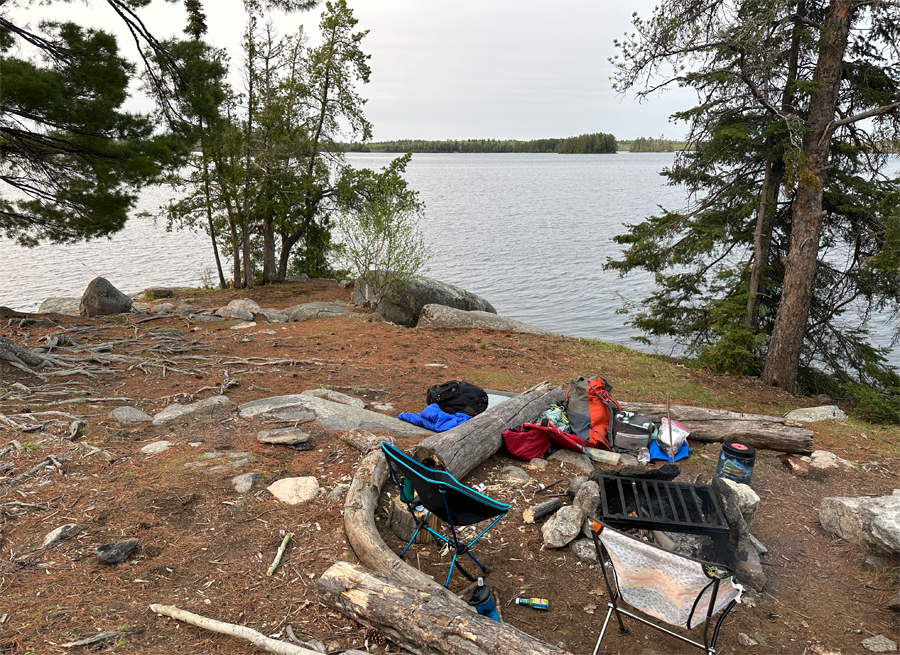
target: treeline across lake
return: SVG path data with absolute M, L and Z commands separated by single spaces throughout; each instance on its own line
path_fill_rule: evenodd
M 547 153 L 574 154 L 613 154 L 617 152 L 617 143 L 614 135 L 602 133 L 593 133 L 573 137 L 541 139 L 528 141 L 485 139 L 457 140 L 443 140 L 435 141 L 414 139 L 378 142 L 365 144 L 355 143 L 349 144 L 348 150 L 353 152 L 440 153 Z
M 683 150 L 685 146 L 684 142 L 674 141 L 663 137 L 657 138 L 646 138 L 643 137 L 632 140 L 617 141 L 618 149 L 629 151 L 634 153 L 649 152 L 671 152 Z

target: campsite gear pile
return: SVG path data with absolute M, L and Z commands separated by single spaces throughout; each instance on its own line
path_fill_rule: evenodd
M 664 435 L 651 418 L 641 414 L 625 411 L 612 395 L 613 387 L 607 379 L 599 375 L 588 378 L 578 376 L 568 385 L 563 405 L 552 407 L 543 413 L 537 422 L 524 424 L 504 431 L 503 436 L 505 446 L 512 456 L 527 461 L 534 458 L 544 458 L 555 450 L 566 449 L 583 453 L 588 449 L 595 448 L 619 453 L 626 452 L 635 454 L 641 463 L 646 463 L 651 459 L 679 459 L 688 455 L 686 437 L 691 431 L 684 426 L 672 420 L 670 431 L 668 419 L 663 419 L 662 425 L 667 428 Z

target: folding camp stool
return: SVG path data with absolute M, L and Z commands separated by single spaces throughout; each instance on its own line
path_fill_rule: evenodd
M 401 497 L 416 522 L 416 529 L 400 556 L 402 559 L 420 531 L 425 530 L 430 534 L 439 548 L 445 544 L 455 550 L 444 586 L 448 586 L 454 566 L 470 581 L 476 580 L 459 563 L 459 555 L 468 555 L 485 574 L 489 571 L 471 552 L 472 546 L 507 513 L 511 506 L 492 499 L 460 483 L 449 473 L 429 468 L 411 458 L 389 443 L 381 442 L 381 449 L 387 461 L 391 475 L 401 492 Z M 456 527 L 476 524 L 491 519 L 490 524 L 468 543 L 460 541 Z M 428 523 L 428 518 L 432 513 L 449 525 L 452 539 L 433 529 Z M 401 476 L 411 484 L 418 498 L 418 503 L 429 512 L 423 517 L 417 516 L 414 500 L 408 492 L 403 493 L 404 485 Z

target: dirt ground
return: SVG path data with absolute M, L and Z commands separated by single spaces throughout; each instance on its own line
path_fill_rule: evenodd
M 0 455 L 0 541 L 0 653 L 81 652 L 227 654 L 258 652 L 246 642 L 159 617 L 148 609 L 151 602 L 169 605 L 285 638 L 289 627 L 301 639 L 321 639 L 330 652 L 369 647 L 372 653 L 399 652 L 383 636 L 318 603 L 315 582 L 336 560 L 356 561 L 343 536 L 342 502 L 324 495 L 295 507 L 278 502 L 265 488 L 276 479 L 315 475 L 326 490 L 348 484 L 360 455 L 332 433 L 307 422 L 314 449 L 303 452 L 257 442 L 258 423 L 237 417 L 237 403 L 324 387 L 394 407 L 390 414 L 424 409 L 426 388 L 449 379 L 466 379 L 493 390 L 522 391 L 545 379 L 562 386 L 577 375 L 605 374 L 620 401 L 683 402 L 677 388 L 642 389 L 619 349 L 599 350 L 583 340 L 475 330 L 422 330 L 399 328 L 362 312 L 350 316 L 233 330 L 238 321 L 205 323 L 135 314 L 91 319 L 63 317 L 4 318 L 0 334 L 28 349 L 61 332 L 99 354 L 128 356 L 87 366 L 106 370 L 95 378 L 79 375 L 40 380 L 0 361 L 0 412 L 25 430 L 0 421 Z M 763 560 L 768 582 L 763 593 L 750 593 L 726 621 L 719 642 L 720 653 L 801 653 L 812 643 L 846 654 L 864 652 L 860 641 L 880 633 L 897 640 L 898 617 L 885 603 L 898 586 L 897 561 L 876 572 L 862 566 L 866 552 L 825 532 L 817 520 L 822 497 L 888 494 L 897 485 L 898 429 L 831 420 L 813 425 L 816 446 L 858 464 L 851 470 L 833 469 L 798 478 L 787 471 L 773 452 L 759 452 L 751 486 L 762 498 L 752 531 L 769 550 Z M 492 571 L 487 578 L 506 622 L 579 655 L 591 652 L 605 615 L 606 593 L 600 572 L 578 561 L 570 549 L 543 549 L 539 525 L 524 525 L 521 510 L 540 501 L 539 482 L 562 492 L 578 471 L 555 463 L 539 471 L 500 453 L 483 464 L 465 482 L 488 484 L 488 494 L 514 506 L 478 550 Z M 682 384 L 705 391 L 712 407 L 773 415 L 815 403 L 748 380 L 711 375 L 649 358 L 675 372 Z M 216 308 L 237 297 L 252 297 L 264 307 L 283 308 L 303 302 L 349 300 L 349 291 L 332 282 L 314 281 L 239 291 L 178 291 L 173 302 Z M 174 402 L 186 403 L 218 394 L 224 384 L 234 404 L 158 426 L 120 426 L 107 415 L 113 408 L 128 404 L 153 415 Z M 639 626 L 623 636 L 614 627 L 602 652 L 684 653 L 682 643 Z M 692 443 L 693 455 L 682 464 L 681 481 L 712 477 L 720 446 Z M 414 547 L 406 560 L 439 579 L 446 575 L 447 560 L 428 544 Z M 98 546 L 129 538 L 139 539 L 138 547 L 122 565 L 101 565 L 94 553 Z M 520 464 L 533 480 L 519 489 L 500 481 L 500 468 Z M 248 471 L 263 475 L 251 493 L 236 493 L 230 479 Z M 84 647 L 64 648 L 62 644 L 116 629 L 119 638 Z M 547 597 L 551 611 L 543 612 L 509 602 L 517 595 Z M 275 575 L 265 575 L 285 531 L 294 535 Z M 79 527 L 68 539 L 42 547 L 48 532 L 68 523 Z M 153 456 L 140 453 L 143 446 L 163 439 L 175 446 Z M 53 351 L 87 356 L 91 351 L 70 346 Z M 459 593 L 468 583 L 455 573 L 450 588 Z M 753 637 L 760 645 L 740 645 L 738 633 Z M 27 473 L 50 456 L 53 468 Z M 386 532 L 386 543 L 400 552 L 400 540 Z M 86 423 L 70 438 L 71 423 L 83 419 Z M 416 440 L 399 439 L 402 448 Z

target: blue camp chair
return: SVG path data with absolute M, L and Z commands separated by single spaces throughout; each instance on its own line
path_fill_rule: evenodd
M 510 505 L 496 501 L 475 491 L 459 482 L 447 472 L 431 469 L 414 460 L 392 445 L 382 441 L 381 449 L 385 456 L 393 479 L 401 491 L 400 495 L 416 522 L 416 529 L 400 556 L 402 559 L 421 530 L 425 530 L 431 535 L 438 547 L 446 544 L 455 550 L 444 586 L 448 586 L 454 566 L 470 581 L 476 580 L 459 564 L 459 555 L 468 555 L 486 575 L 488 569 L 470 552 L 473 545 L 498 521 L 509 511 Z M 468 544 L 460 540 L 456 531 L 456 527 L 476 524 L 491 519 L 491 523 Z M 452 540 L 431 528 L 427 523 L 428 516 L 432 513 L 446 523 L 450 529 Z M 424 507 L 428 513 L 422 518 L 417 517 L 415 510 L 416 504 Z M 414 504 L 414 494 L 404 490 L 404 480 L 410 484 L 418 498 Z

